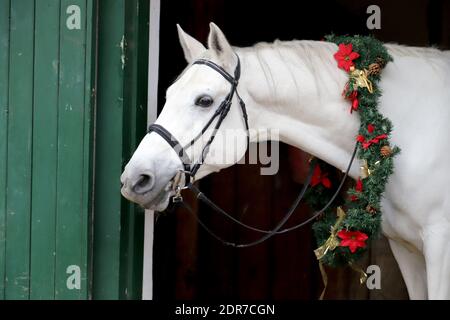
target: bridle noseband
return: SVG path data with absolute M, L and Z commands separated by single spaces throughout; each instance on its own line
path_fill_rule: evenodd
M 250 226 L 236 219 L 218 206 L 201 192 L 193 183 L 193 179 L 209 152 L 209 148 L 215 137 L 218 130 L 229 111 L 232 105 L 232 101 L 235 94 L 239 102 L 241 109 L 245 127 L 247 134 L 247 148 L 249 145 L 249 131 L 248 118 L 245 104 L 239 95 L 237 89 L 241 71 L 240 62 L 239 58 L 236 54 L 237 60 L 237 65 L 234 72 L 234 77 L 232 76 L 220 66 L 209 60 L 201 59 L 194 61 L 193 65 L 198 64 L 208 66 L 223 76 L 231 85 L 230 91 L 212 116 L 197 136 L 190 141 L 184 148 L 177 139 L 167 130 L 163 126 L 156 124 L 149 125 L 148 133 L 154 132 L 161 136 L 172 148 L 177 154 L 183 165 L 183 170 L 179 172 L 184 173 L 185 179 L 183 187 L 177 184 L 181 180 L 178 174 L 175 178 L 176 195 L 173 197 L 173 201 L 182 205 L 195 217 L 200 225 L 212 236 L 225 245 L 239 248 L 255 246 L 277 234 L 285 233 L 307 225 L 328 209 L 341 190 L 350 170 L 356 154 L 358 144 L 356 143 L 352 156 L 345 173 L 337 189 L 327 204 L 320 210 L 316 212 L 303 222 L 288 228 L 282 229 L 294 212 L 303 198 L 310 183 L 315 165 L 311 165 L 305 182 L 298 196 L 285 215 L 272 230 L 265 230 Z M 195 194 L 196 198 L 202 201 L 214 210 L 243 227 L 256 232 L 265 234 L 261 238 L 248 243 L 239 244 L 227 241 L 223 239 L 210 230 L 199 218 L 188 204 L 184 202 L 180 194 L 181 189 L 189 189 Z M 217 117 L 212 134 L 204 146 L 197 162 L 193 163 L 187 154 L 186 150 L 194 145 L 197 140 L 203 135 L 212 124 Z
M 213 69 L 225 78 L 231 85 L 230 91 L 209 120 L 199 133 L 187 145 L 183 147 L 177 139 L 167 130 L 163 126 L 156 124 L 149 125 L 148 133 L 154 132 L 161 136 L 172 148 L 177 154 L 182 162 L 184 170 L 183 171 L 185 177 L 184 186 L 187 187 L 192 181 L 200 167 L 204 161 L 209 151 L 209 147 L 213 142 L 219 128 L 226 117 L 232 105 L 232 101 L 235 94 L 239 102 L 241 109 L 245 127 L 247 134 L 247 148 L 249 144 L 249 132 L 248 117 L 245 104 L 239 95 L 237 89 L 241 71 L 240 60 L 236 54 L 237 60 L 237 64 L 234 73 L 234 77 L 220 66 L 211 61 L 203 59 L 199 59 L 193 62 L 192 65 L 205 65 Z M 210 137 L 203 148 L 200 154 L 200 158 L 193 164 L 187 153 L 187 149 L 193 146 L 198 139 L 203 135 L 212 124 L 217 117 L 214 128 Z

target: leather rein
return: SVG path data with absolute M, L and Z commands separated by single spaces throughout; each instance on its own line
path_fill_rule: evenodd
M 184 148 L 177 139 L 167 130 L 162 126 L 158 124 L 153 124 L 149 126 L 148 133 L 154 132 L 161 136 L 172 148 L 177 154 L 183 165 L 183 170 L 180 170 L 176 176 L 173 184 L 173 188 L 176 194 L 173 197 L 173 202 L 184 206 L 195 218 L 201 227 L 213 237 L 219 241 L 224 245 L 239 248 L 249 247 L 257 245 L 278 234 L 283 234 L 300 228 L 312 222 L 321 214 L 328 209 L 340 192 L 344 184 L 350 170 L 356 154 L 357 148 L 356 144 L 348 166 L 338 187 L 329 201 L 321 210 L 314 212 L 312 216 L 297 225 L 283 229 L 283 228 L 297 208 L 304 196 L 311 181 L 315 165 L 312 162 L 307 177 L 299 194 L 284 217 L 270 230 L 265 230 L 248 225 L 238 220 L 218 206 L 196 187 L 193 180 L 195 175 L 205 159 L 209 151 L 209 148 L 214 139 L 219 128 L 226 117 L 232 105 L 233 97 L 236 95 L 240 106 L 245 127 L 247 134 L 247 149 L 249 145 L 249 128 L 246 107 L 237 90 L 241 70 L 239 57 L 236 54 L 237 60 L 237 65 L 234 72 L 234 77 L 220 66 L 209 60 L 201 59 L 194 61 L 193 65 L 204 65 L 210 67 L 224 77 L 231 85 L 229 92 L 218 108 L 200 132 Z M 192 191 L 198 200 L 200 200 L 216 212 L 221 214 L 228 219 L 234 222 L 242 227 L 264 235 L 254 241 L 246 243 L 238 243 L 226 241 L 208 228 L 189 205 L 182 199 L 181 192 L 184 188 Z M 187 154 L 186 150 L 194 145 L 197 140 L 203 135 L 217 118 L 212 133 L 202 150 L 200 157 L 194 164 Z M 184 185 L 180 184 L 181 179 L 180 174 L 184 174 Z

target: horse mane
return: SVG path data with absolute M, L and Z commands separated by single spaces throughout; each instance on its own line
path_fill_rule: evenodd
M 298 70 L 303 70 L 312 75 L 317 83 L 323 83 L 330 80 L 337 85 L 339 85 L 339 74 L 337 74 L 333 55 L 337 49 L 335 44 L 323 41 L 302 40 L 284 41 L 277 40 L 273 42 L 260 42 L 250 47 L 239 48 L 235 48 L 238 54 L 242 53 L 246 56 L 254 56 L 262 71 L 266 80 L 268 87 L 272 92 L 272 96 L 276 99 L 283 99 L 277 93 L 277 82 L 274 75 L 279 70 L 274 70 L 273 63 L 275 60 L 281 62 L 285 67 L 296 89 L 296 92 L 301 92 L 302 88 L 302 84 L 298 82 L 298 72 L 291 67 L 295 66 Z
M 333 56 L 337 49 L 336 44 L 325 41 L 301 40 L 296 40 L 286 41 L 276 40 L 273 42 L 260 42 L 249 47 L 233 48 L 239 53 L 247 54 L 255 56 L 264 74 L 269 87 L 273 92 L 274 96 L 277 96 L 277 83 L 274 77 L 275 70 L 271 66 L 271 59 L 276 59 L 284 63 L 288 71 L 297 90 L 301 89 L 292 70 L 289 66 L 295 65 L 306 69 L 314 76 L 317 83 L 324 83 L 321 78 L 326 77 L 330 80 L 339 85 L 339 78 L 336 72 L 336 65 Z M 416 47 L 401 45 L 394 43 L 385 43 L 388 50 L 394 57 L 409 57 L 422 59 L 428 64 L 437 67 L 450 59 L 450 51 L 444 51 L 431 47 Z M 320 65 L 320 72 L 316 72 L 319 70 L 318 65 Z
M 277 97 L 277 83 L 274 77 L 274 71 L 271 65 L 271 59 L 276 59 L 284 63 L 298 92 L 302 89 L 297 80 L 293 70 L 289 66 L 295 65 L 308 70 L 314 77 L 317 83 L 323 83 L 322 78 L 325 77 L 337 85 L 340 83 L 337 75 L 335 62 L 333 56 L 337 49 L 336 44 L 327 41 L 299 40 L 283 41 L 278 39 L 273 42 L 260 42 L 248 47 L 233 47 L 237 53 L 249 54 L 255 56 L 266 79 L 268 86 L 272 91 L 275 97 Z M 415 47 L 402 45 L 394 43 L 385 43 L 386 47 L 391 54 L 398 57 L 411 57 L 425 60 L 428 64 L 438 67 L 439 63 L 450 59 L 450 50 L 443 51 L 433 47 Z M 200 58 L 213 60 L 219 64 L 223 64 L 207 49 Z M 175 82 L 184 74 L 191 64 L 188 64 L 184 70 L 176 77 Z M 320 65 L 320 72 L 318 72 L 318 65 Z
M 308 59 L 311 50 L 320 56 L 328 56 L 330 52 L 334 53 L 336 49 L 336 45 L 326 41 L 302 40 L 281 41 L 277 39 L 273 42 L 261 42 L 257 43 L 252 46 L 244 48 L 239 48 L 242 50 L 252 50 L 259 51 L 270 48 L 271 49 L 290 49 L 298 51 L 299 56 L 303 54 L 303 59 Z M 450 50 L 441 50 L 435 47 L 424 47 L 408 46 L 395 43 L 384 43 L 390 52 L 396 55 L 404 57 L 406 56 L 410 57 L 425 58 L 425 59 L 432 58 L 441 58 L 450 55 Z

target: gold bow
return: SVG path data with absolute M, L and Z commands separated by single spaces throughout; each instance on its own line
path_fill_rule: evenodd
M 366 158 L 362 161 L 362 165 L 360 167 L 360 175 L 361 179 L 365 179 L 371 175 L 375 170 L 375 168 L 369 168 Z M 379 160 L 374 163 L 374 166 L 376 166 L 380 165 L 381 162 Z
M 327 287 L 328 283 L 328 279 L 327 274 L 322 262 L 320 260 L 326 255 L 329 250 L 334 250 L 338 246 L 340 242 L 337 238 L 337 232 L 344 219 L 346 215 L 344 210 L 340 206 L 337 209 L 337 215 L 338 217 L 335 223 L 331 229 L 331 233 L 329 237 L 322 246 L 314 250 L 316 256 L 319 261 L 319 267 L 321 274 L 324 287 L 320 296 L 318 300 L 323 300 Z
M 329 237 L 325 242 L 325 243 L 318 248 L 314 250 L 314 252 L 318 260 L 320 260 L 326 255 L 329 250 L 333 251 L 339 244 L 340 242 L 338 238 L 337 237 L 337 232 L 345 217 L 345 212 L 341 207 L 337 207 L 337 215 L 338 217 L 334 225 L 331 229 L 331 233 Z
M 366 69 L 360 70 L 353 67 L 353 68 L 350 69 L 350 78 L 354 80 L 357 86 L 363 88 L 367 88 L 370 93 L 373 93 L 373 88 L 372 83 L 368 78 L 368 72 Z

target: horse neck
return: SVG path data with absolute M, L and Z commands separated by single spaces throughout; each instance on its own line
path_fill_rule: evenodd
M 248 103 L 250 126 L 256 134 L 251 135 L 251 141 L 260 141 L 269 139 L 267 132 L 278 132 L 280 141 L 292 145 L 309 153 L 342 170 L 348 166 L 354 146 L 359 124 L 359 118 L 357 113 L 350 114 L 349 107 L 349 102 L 342 97 L 342 91 L 348 79 L 346 73 L 337 68 L 333 55 L 337 49 L 336 45 L 327 42 L 303 41 L 282 42 L 278 41 L 272 44 L 259 44 L 253 47 L 237 50 L 242 62 L 242 77 L 241 81 Z M 350 171 L 350 176 L 356 178 L 359 173 L 357 160 Z

